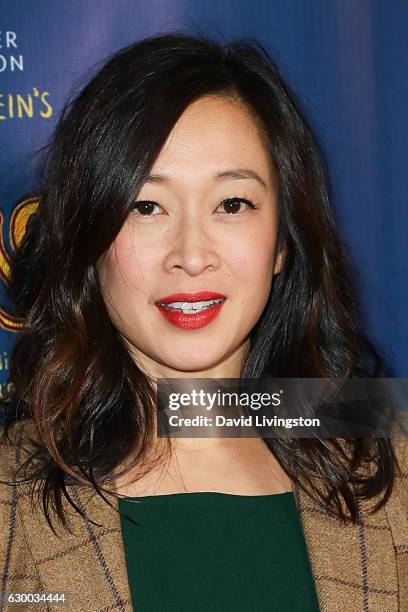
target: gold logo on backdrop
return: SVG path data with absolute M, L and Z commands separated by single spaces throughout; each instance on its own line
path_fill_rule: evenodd
M 14 208 L 11 215 L 9 227 L 9 242 L 13 253 L 17 250 L 23 238 L 29 216 L 36 211 L 39 203 L 38 198 L 32 197 L 19 201 Z M 5 226 L 3 213 L 0 210 L 0 277 L 7 287 L 10 285 L 10 277 L 11 257 L 6 247 L 4 240 L 4 236 Z M 0 308 L 0 328 L 10 332 L 16 332 L 21 329 L 23 322 L 21 318 L 11 315 L 2 308 Z

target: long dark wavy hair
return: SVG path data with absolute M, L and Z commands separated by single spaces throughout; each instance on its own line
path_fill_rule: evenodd
M 50 507 L 65 526 L 62 495 L 80 512 L 65 487 L 71 482 L 90 484 L 103 496 L 103 487 L 128 457 L 134 458 L 129 467 L 143 463 L 153 436 L 156 406 L 152 381 L 136 365 L 105 307 L 95 265 L 114 240 L 130 212 L 135 199 L 178 118 L 192 102 L 209 93 L 241 101 L 262 128 L 279 183 L 279 239 L 285 243 L 286 257 L 283 271 L 275 277 L 267 305 L 251 334 L 250 349 L 240 375 L 247 377 L 375 377 L 383 375 L 380 357 L 359 324 L 358 305 L 344 248 L 337 235 L 329 201 L 325 166 L 319 147 L 293 95 L 265 49 L 257 41 L 242 39 L 223 46 L 203 36 L 175 33 L 148 38 L 124 48 L 110 58 L 62 113 L 43 165 L 38 211 L 30 216 L 24 238 L 12 262 L 11 287 L 17 314 L 25 320 L 13 348 L 9 380 L 15 388 L 5 402 L 5 437 L 16 420 L 31 418 L 39 437 L 23 467 L 36 466 L 25 480 L 38 484 L 44 512 L 51 527 Z M 344 520 L 358 520 L 358 500 L 382 495 L 373 512 L 386 502 L 393 488 L 396 454 L 389 438 L 347 440 L 348 453 L 338 439 L 302 438 L 287 443 L 276 438 L 264 441 L 293 482 L 309 492 L 319 504 Z M 376 469 L 363 479 L 358 469 L 371 459 Z M 324 491 L 311 486 L 316 475 L 324 486 Z

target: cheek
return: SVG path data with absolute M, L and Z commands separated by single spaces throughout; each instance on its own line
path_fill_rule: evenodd
M 275 236 L 273 232 L 265 234 L 260 231 L 250 239 L 244 239 L 232 245 L 229 254 L 230 268 L 241 289 L 236 297 L 240 313 L 240 329 L 247 327 L 251 329 L 261 315 L 269 296 L 272 283 L 274 264 L 274 258 Z
M 229 256 L 230 267 L 235 277 L 243 281 L 247 287 L 248 293 L 252 293 L 256 291 L 262 294 L 268 281 L 272 279 L 274 264 L 274 251 L 275 245 L 274 234 L 269 236 L 259 233 L 249 237 L 237 241 L 230 245 Z
M 107 296 L 115 305 L 120 310 L 126 309 L 126 305 L 130 305 L 139 299 L 146 299 L 149 289 L 148 279 L 154 278 L 153 271 L 155 248 L 147 243 L 136 242 L 132 237 L 128 229 L 123 229 L 109 249 L 104 260 L 99 267 L 99 275 Z

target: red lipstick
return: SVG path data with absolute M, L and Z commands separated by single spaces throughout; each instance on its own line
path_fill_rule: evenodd
M 223 305 L 226 300 L 226 296 L 215 292 L 207 291 L 192 293 L 178 293 L 169 295 L 159 299 L 156 304 L 163 317 L 170 323 L 178 328 L 187 329 L 196 329 L 204 327 L 214 320 L 221 310 Z M 192 311 L 197 310 L 197 312 Z

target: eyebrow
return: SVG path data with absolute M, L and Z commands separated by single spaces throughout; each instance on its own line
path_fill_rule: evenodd
M 219 172 L 214 175 L 214 180 L 226 180 L 230 179 L 234 180 L 247 179 L 253 179 L 260 183 L 266 190 L 268 187 L 264 180 L 252 169 L 235 168 Z M 150 174 L 146 179 L 145 183 L 166 183 L 171 182 L 171 178 L 169 176 L 161 174 Z

